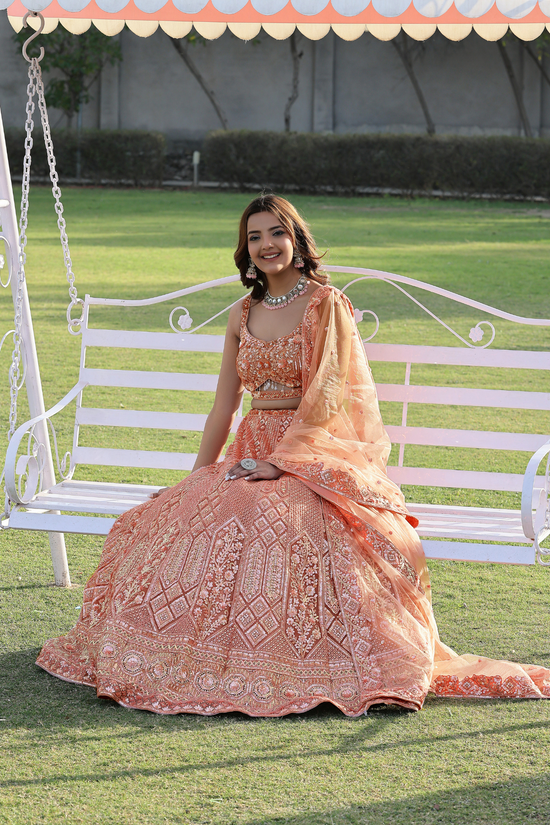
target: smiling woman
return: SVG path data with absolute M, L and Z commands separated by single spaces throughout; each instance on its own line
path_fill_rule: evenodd
M 308 227 L 293 206 L 286 200 L 268 195 L 257 198 L 245 209 L 240 222 L 238 247 L 234 256 L 244 286 L 252 289 L 250 301 L 241 304 L 240 318 L 234 317 L 242 327 L 242 332 L 235 329 L 240 348 L 236 369 L 252 344 L 252 359 L 257 358 L 251 337 L 268 344 L 278 341 L 280 347 L 285 348 L 288 339 L 300 326 L 310 298 L 318 287 L 328 282 L 328 276 L 320 268 L 320 258 Z M 281 408 L 297 408 L 301 397 L 301 377 L 295 374 L 294 379 L 288 377 L 286 386 L 270 376 L 253 393 L 252 407 L 258 409 Z M 286 312 L 275 315 L 272 310 L 282 310 Z M 298 364 L 295 371 L 299 373 L 300 369 Z
M 244 286 L 253 285 L 252 294 L 232 306 L 218 387 L 192 475 L 120 517 L 107 538 L 101 562 L 85 589 L 80 621 L 66 636 L 46 642 L 37 664 L 62 679 L 88 685 L 123 705 L 167 714 L 183 712 L 209 714 L 238 710 L 253 716 L 276 716 L 305 711 L 328 700 L 349 716 L 358 716 L 379 702 L 420 710 L 429 691 L 442 696 L 537 698 L 550 695 L 550 670 L 456 654 L 439 641 L 431 606 L 429 577 L 422 547 L 400 491 L 385 472 L 390 445 L 382 423 L 374 385 L 348 298 L 328 283 L 306 223 L 286 201 L 270 195 L 255 199 L 244 212 L 236 258 Z M 253 406 L 222 461 L 221 454 L 245 388 L 253 394 Z

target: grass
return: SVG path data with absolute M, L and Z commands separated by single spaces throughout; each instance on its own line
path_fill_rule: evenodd
M 40 534 L 4 533 L 0 535 L 3 574 L 0 585 L 0 823 L 184 823 L 188 825 L 461 825 L 511 825 L 549 822 L 548 776 L 550 765 L 550 702 L 428 701 L 419 715 L 380 709 L 359 720 L 348 720 L 326 705 L 302 716 L 254 720 L 237 714 L 208 718 L 190 716 L 164 717 L 126 710 L 96 697 L 92 690 L 56 681 L 33 665 L 42 640 L 70 629 L 82 600 L 82 586 L 98 561 L 101 541 L 94 537 L 66 537 L 72 578 L 80 586 L 68 591 L 53 588 L 47 537 Z M 296 197 L 295 202 L 307 216 L 322 247 L 330 247 L 330 262 L 390 270 L 428 281 L 515 313 L 550 317 L 549 208 L 512 204 Z M 67 190 L 64 201 L 79 292 L 112 297 L 144 297 L 231 273 L 236 218 L 249 196 L 236 194 Z M 547 570 L 431 561 L 434 607 L 442 638 L 456 649 L 550 666 Z M 66 291 L 50 193 L 40 189 L 32 192 L 27 273 L 46 400 L 51 405 L 74 384 L 78 374 L 79 340 L 68 336 L 64 322 Z M 441 333 L 387 287 L 376 293 L 384 340 L 439 341 Z M 511 348 L 549 348 L 550 334 L 525 328 L 519 339 L 506 323 L 497 323 L 498 344 Z M 548 432 L 548 415 L 542 412 L 536 420 L 517 412 L 515 430 Z M 444 316 L 464 334 L 481 318 L 463 310 Z M 5 294 L 0 307 L 1 334 L 10 327 L 11 303 Z M 155 406 L 155 399 L 120 395 L 116 404 Z M 482 386 L 501 387 L 502 375 L 487 370 L 479 379 Z M 510 375 L 513 386 L 533 384 L 533 373 Z M 7 428 L 7 384 L 0 389 L 3 429 Z M 460 426 L 462 410 L 449 409 L 445 426 Z M 8 347 L 0 352 L 0 372 L 6 375 L 10 353 Z M 469 377 L 456 372 L 441 378 L 457 386 Z M 196 365 L 202 371 L 216 372 L 215 357 Z M 182 449 L 182 434 L 166 433 L 166 440 Z M 199 318 L 211 308 L 198 302 L 191 314 Z M 63 445 L 70 432 L 69 416 L 60 427 Z M 166 329 L 166 313 L 152 319 L 157 328 Z M 135 436 L 121 430 L 117 437 L 133 445 Z M 109 362 L 110 354 L 99 350 L 96 365 Z M 515 468 L 521 456 L 499 457 Z M 389 424 L 396 413 L 389 404 L 384 412 Z M 176 410 L 180 398 L 174 393 L 167 404 Z M 23 393 L 19 421 L 26 418 Z M 197 392 L 196 410 L 206 403 Z M 430 298 L 430 308 L 447 311 Z M 181 368 L 174 358 L 166 369 Z M 138 315 L 135 329 L 148 320 Z M 536 376 L 544 389 L 548 377 Z M 495 504 L 490 493 L 479 498 Z M 101 431 L 88 437 L 103 440 Z

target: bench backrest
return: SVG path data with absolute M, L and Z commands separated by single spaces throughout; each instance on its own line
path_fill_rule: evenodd
M 515 432 L 512 422 L 499 423 L 498 430 L 491 429 L 491 414 L 498 409 L 550 411 L 550 385 L 545 389 L 509 389 L 451 385 L 447 376 L 443 384 L 420 385 L 415 381 L 415 371 L 433 369 L 436 380 L 438 370 L 446 366 L 469 372 L 467 368 L 550 371 L 550 352 L 541 351 L 499 350 L 467 346 L 429 346 L 376 343 L 367 341 L 366 350 L 375 375 L 382 365 L 399 364 L 400 380 L 377 380 L 380 401 L 391 413 L 387 419 L 388 434 L 398 449 L 388 473 L 398 484 L 512 491 L 521 491 L 522 474 L 529 456 L 549 438 L 550 426 L 533 434 L 531 427 L 515 427 L 527 432 Z M 78 399 L 71 466 L 79 464 L 151 468 L 181 471 L 192 469 L 196 453 L 183 450 L 122 449 L 117 447 L 85 446 L 80 431 L 86 426 L 181 431 L 201 433 L 217 382 L 217 374 L 196 373 L 196 366 L 188 364 L 199 353 L 222 353 L 224 335 L 178 331 L 172 319 L 176 312 L 182 312 L 182 327 L 189 323 L 187 310 L 180 307 L 170 313 L 171 332 L 91 328 L 88 323 L 90 310 L 97 306 L 125 308 L 166 303 L 190 294 L 238 281 L 235 275 L 212 284 L 202 285 L 145 301 L 124 301 L 86 297 L 82 341 L 80 380 L 97 389 L 95 403 L 86 406 L 87 391 Z M 456 448 L 525 452 L 523 468 L 517 473 L 491 469 L 491 461 L 483 461 L 483 469 L 449 467 L 448 451 Z M 98 349 L 134 353 L 137 359 L 140 350 L 155 351 L 161 369 L 114 368 L 110 366 L 88 366 L 93 351 Z M 351 271 L 356 274 L 354 299 L 357 304 L 357 281 L 376 280 L 422 288 L 488 313 L 492 308 L 403 277 L 363 270 L 328 267 L 334 272 Z M 489 427 L 447 426 L 439 418 L 439 409 L 474 407 L 486 412 Z M 122 388 L 156 391 L 157 399 L 149 410 L 123 408 L 116 401 Z M 170 351 L 182 357 L 176 371 L 170 372 L 161 368 Z M 174 390 L 182 396 L 177 412 L 167 409 L 163 399 Z M 188 401 L 196 392 L 208 394 L 208 402 L 200 412 Z M 492 314 L 514 320 L 514 316 L 493 309 Z M 236 300 L 243 294 L 238 284 L 231 299 Z M 422 420 L 422 411 L 428 411 L 428 427 Z M 418 448 L 422 448 L 422 460 L 417 467 Z
M 441 426 L 415 426 L 410 420 L 413 416 L 413 405 L 442 405 L 448 407 L 475 407 L 480 411 L 507 410 L 550 411 L 550 391 L 487 389 L 476 387 L 431 386 L 410 384 L 412 368 L 417 365 L 535 370 L 550 371 L 550 352 L 525 352 L 510 350 L 490 350 L 478 351 L 449 347 L 379 344 L 370 343 L 365 346 L 371 362 L 401 363 L 406 375 L 402 384 L 376 383 L 380 402 L 399 402 L 401 410 L 401 424 L 386 426 L 393 445 L 399 445 L 397 465 L 390 468 L 389 474 L 396 483 L 423 486 L 510 491 L 521 492 L 525 465 L 520 473 L 504 473 L 489 469 L 479 470 L 412 466 L 406 460 L 406 445 L 414 445 L 444 449 L 475 449 L 487 451 L 514 451 L 526 453 L 525 466 L 529 456 L 550 439 L 550 431 L 538 433 L 513 432 L 512 422 L 508 420 L 506 431 L 460 427 L 448 428 Z
M 82 364 L 79 379 L 90 387 L 147 389 L 159 391 L 158 395 L 176 390 L 182 392 L 181 408 L 185 409 L 185 393 L 200 391 L 215 394 L 218 378 L 214 375 L 182 372 L 146 371 L 132 369 L 90 368 L 85 365 L 90 352 L 94 347 L 105 348 L 144 349 L 158 352 L 160 362 L 164 351 L 222 353 L 225 337 L 216 335 L 179 336 L 171 333 L 92 329 L 85 328 L 82 334 Z M 82 446 L 80 442 L 80 429 L 85 426 L 138 428 L 203 432 L 207 414 L 155 410 L 138 410 L 91 406 L 84 406 L 84 394 L 77 402 L 76 423 L 71 463 L 76 464 L 153 468 L 172 470 L 191 470 L 196 457 L 195 453 Z

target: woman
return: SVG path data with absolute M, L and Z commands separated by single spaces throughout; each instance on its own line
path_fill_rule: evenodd
M 324 701 L 330 701 L 349 716 L 360 716 L 374 703 L 392 703 L 419 710 L 429 690 L 441 695 L 537 697 L 550 696 L 550 670 L 472 657 L 459 657 L 439 642 L 431 607 L 429 579 L 422 548 L 400 492 L 384 473 L 390 445 L 381 421 L 374 386 L 348 298 L 328 284 L 307 225 L 287 200 L 266 194 L 252 201 L 242 216 L 235 260 L 244 286 L 253 290 L 230 311 L 218 389 L 191 476 L 120 517 L 108 537 L 99 566 L 86 587 L 81 616 L 74 630 L 45 644 L 37 664 L 62 679 L 89 685 L 123 705 L 162 713 L 242 711 L 253 716 L 276 716 L 307 710 Z M 245 387 L 252 392 L 252 405 L 224 459 L 219 460 Z

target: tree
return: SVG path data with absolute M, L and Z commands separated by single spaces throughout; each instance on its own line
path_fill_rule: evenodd
M 98 78 L 105 64 L 113 65 L 122 60 L 122 52 L 118 41 L 103 34 L 93 27 L 81 35 L 73 35 L 60 25 L 46 36 L 45 53 L 40 65 L 45 74 L 55 70 L 61 74 L 47 79 L 45 86 L 45 94 L 47 105 L 62 110 L 67 117 L 69 130 L 73 125 L 74 115 L 80 111 L 83 104 L 91 100 L 90 88 Z M 14 40 L 21 45 L 29 38 L 29 28 L 24 28 L 14 36 Z

